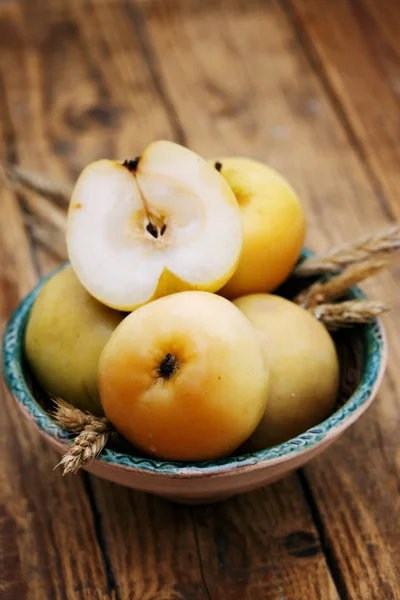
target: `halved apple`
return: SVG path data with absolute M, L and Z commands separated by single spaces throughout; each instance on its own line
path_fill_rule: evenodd
M 80 281 L 93 296 L 108 306 L 122 310 L 132 310 L 156 298 L 179 291 L 190 290 L 217 291 L 231 278 L 239 259 L 243 238 L 240 210 L 236 199 L 227 182 L 215 169 L 199 156 L 185 147 L 166 141 L 159 141 L 151 144 L 139 158 L 122 163 L 109 160 L 100 160 L 86 167 L 78 180 L 70 202 L 67 237 L 69 258 Z

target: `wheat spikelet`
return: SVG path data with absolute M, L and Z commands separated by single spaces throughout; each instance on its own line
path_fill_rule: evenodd
M 364 300 L 352 300 L 334 304 L 330 303 L 326 304 L 320 304 L 308 310 L 329 329 L 334 330 L 343 327 L 348 327 L 354 324 L 362 324 L 367 323 L 385 312 L 389 310 L 389 306 L 381 302 Z
M 55 405 L 55 409 L 52 415 L 55 420 L 64 428 L 69 432 L 78 434 L 69 449 L 55 468 L 59 466 L 63 467 L 63 475 L 70 473 L 75 473 L 84 465 L 93 461 L 104 448 L 108 440 L 112 430 L 112 425 L 106 418 L 96 417 L 90 414 L 82 411 L 61 399 L 53 399 Z
M 376 274 L 385 268 L 389 264 L 389 260 L 381 260 L 377 257 L 373 256 L 365 261 L 351 265 L 338 275 L 326 281 L 319 281 L 300 293 L 294 300 L 298 304 L 305 308 L 309 308 L 343 296 L 348 289 L 354 285 Z
M 61 466 L 63 469 L 63 476 L 70 473 L 74 474 L 83 466 L 93 461 L 104 448 L 109 438 L 111 431 L 110 424 L 104 420 L 97 419 L 93 418 L 91 422 L 85 425 L 84 428 L 74 440 L 71 446 L 56 467 Z
M 293 274 L 300 277 L 305 277 L 317 274 L 326 273 L 334 273 L 341 270 L 347 266 L 353 264 L 358 263 L 374 256 L 382 257 L 400 250 L 400 223 L 389 228 L 329 250 L 325 253 L 308 258 L 294 270 Z
M 64 428 L 73 433 L 80 433 L 86 425 L 90 424 L 95 417 L 88 413 L 86 413 L 68 403 L 60 398 L 53 398 L 53 400 L 55 407 L 52 417 Z

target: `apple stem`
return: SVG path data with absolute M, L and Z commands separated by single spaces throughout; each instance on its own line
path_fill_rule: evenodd
M 128 170 L 132 172 L 136 172 L 137 168 L 139 163 L 140 157 L 136 157 L 135 159 L 131 160 L 126 160 L 123 162 L 123 166 L 127 168 Z
M 155 226 L 150 217 L 150 212 L 146 198 L 145 198 L 143 193 L 136 178 L 137 187 L 142 201 L 145 214 L 148 221 L 148 225 L 146 227 L 147 231 L 154 237 L 157 238 L 158 236 L 158 228 Z
M 136 177 L 136 182 L 137 186 L 143 205 L 144 210 L 148 223 L 146 229 L 150 235 L 156 239 L 164 234 L 166 230 L 166 223 L 163 224 L 161 228 L 153 223 L 150 217 L 150 212 L 148 204 L 146 199 L 142 191 Z M 125 160 L 122 165 L 127 168 L 131 173 L 136 173 L 140 160 L 140 156 L 132 160 Z
M 131 173 L 136 173 L 139 164 L 140 156 L 132 160 L 125 160 L 122 165 L 127 168 Z M 154 225 L 151 223 L 150 214 L 148 207 L 147 202 L 141 190 L 138 182 L 136 177 L 136 182 L 139 192 L 144 208 L 144 210 L 148 219 L 151 228 L 155 229 Z M 152 232 L 148 229 L 149 233 L 156 237 Z

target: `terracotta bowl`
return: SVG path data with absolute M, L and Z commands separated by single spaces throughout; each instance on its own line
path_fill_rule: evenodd
M 169 462 L 147 458 L 121 440 L 114 439 L 96 460 L 86 468 L 90 473 L 131 488 L 159 495 L 178 502 L 191 503 L 213 502 L 255 489 L 277 480 L 305 464 L 324 450 L 364 413 L 373 400 L 383 376 L 386 360 L 386 344 L 383 326 L 378 319 L 370 324 L 343 330 L 334 335 L 341 363 L 341 383 L 336 410 L 329 418 L 295 438 L 277 446 L 249 454 L 237 454 L 225 459 L 195 463 Z M 47 411 L 50 405 L 30 377 L 24 360 L 23 349 L 24 333 L 32 305 L 45 279 L 21 303 L 8 323 L 3 342 L 3 369 L 6 382 L 24 417 L 30 420 L 40 433 L 57 452 L 64 453 L 68 447 L 70 438 L 67 432 L 53 421 Z M 298 282 L 289 280 L 282 291 L 283 295 L 290 295 Z M 363 297 L 362 292 L 357 288 L 352 288 L 347 298 Z

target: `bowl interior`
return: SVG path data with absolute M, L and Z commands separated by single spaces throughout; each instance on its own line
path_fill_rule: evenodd
M 121 466 L 153 473 L 173 474 L 206 473 L 230 470 L 238 466 L 252 465 L 262 461 L 271 461 L 284 456 L 310 448 L 325 438 L 329 431 L 341 424 L 368 400 L 384 365 L 384 343 L 382 325 L 376 319 L 372 324 L 343 329 L 333 334 L 339 357 L 341 378 L 336 410 L 328 419 L 289 441 L 267 449 L 251 453 L 243 454 L 239 452 L 225 459 L 192 463 L 183 463 L 158 460 L 144 456 L 117 435 L 113 436 L 98 460 Z M 43 280 L 19 306 L 10 320 L 3 340 L 3 369 L 6 381 L 10 390 L 23 409 L 42 431 L 60 440 L 70 440 L 69 434 L 53 421 L 47 412 L 51 407 L 51 401 L 31 376 L 24 360 L 23 347 L 25 330 L 31 308 L 38 293 L 46 280 Z M 300 286 L 304 288 L 309 282 L 302 280 L 289 279 L 279 291 L 281 295 L 292 298 Z M 348 299 L 364 297 L 359 288 L 352 288 L 347 295 Z

